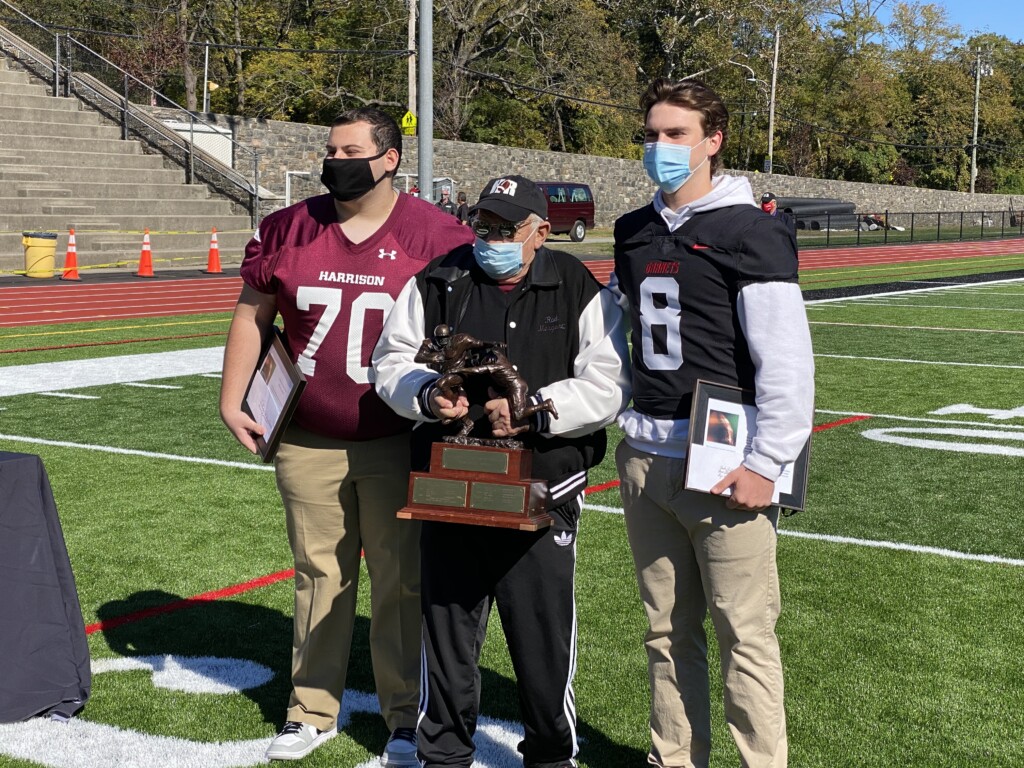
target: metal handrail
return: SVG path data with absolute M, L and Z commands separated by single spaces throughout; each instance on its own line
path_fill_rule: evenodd
M 60 70 L 57 63 L 60 58 L 59 36 L 21 11 L 17 8 L 4 0 L 0 0 L 0 4 L 9 9 L 23 19 L 22 23 L 26 23 L 36 28 L 43 34 L 52 39 L 55 53 L 54 58 L 50 59 L 47 55 L 25 41 L 17 38 L 22 45 L 18 46 L 16 42 L 10 41 L 12 45 L 17 48 L 24 54 L 28 54 L 36 63 L 44 66 L 52 71 L 52 92 L 54 96 L 60 96 Z M 0 42 L 7 42 L 6 38 L 0 38 Z M 0 32 L 5 28 L 0 27 Z
M 213 128 L 217 127 L 168 98 L 68 34 L 64 36 L 63 52 L 61 46 L 61 35 L 53 33 L 4 0 L 0 0 L 0 5 L 12 10 L 53 41 L 55 59 L 49 56 L 13 32 L 0 25 L 0 43 L 15 49 L 23 56 L 27 56 L 47 72 L 47 80 L 52 72 L 53 95 L 60 95 L 60 85 L 63 74 L 64 95 L 69 96 L 73 94 L 96 110 L 122 123 L 122 139 L 128 139 L 131 130 L 155 149 L 184 167 L 187 183 L 194 183 L 196 176 L 195 170 L 197 161 L 208 170 L 206 181 L 217 187 L 219 182 L 227 182 L 228 186 L 245 193 L 244 205 L 249 209 L 252 225 L 258 224 L 260 200 L 259 173 L 259 153 L 229 138 L 232 146 L 239 154 L 251 156 L 253 170 L 251 179 L 223 163 L 167 127 L 147 111 L 132 104 L 128 99 L 129 84 L 134 83 L 187 116 L 191 129 L 198 123 Z M 119 93 L 97 77 L 83 72 L 76 72 L 73 67 L 73 52 L 76 48 L 87 53 L 119 73 L 123 86 L 123 93 Z M 184 155 L 182 159 L 176 158 L 172 150 L 180 150 Z M 89 93 L 102 103 L 89 100 Z M 43 73 L 28 68 L 38 77 Z M 62 53 L 67 63 L 61 64 Z
M 139 80 L 73 37 L 67 34 L 65 47 L 70 57 L 74 46 L 87 52 L 121 74 L 125 94 L 119 94 L 104 82 L 92 75 L 74 72 L 71 66 L 65 68 L 69 80 L 84 85 L 119 111 L 122 122 L 122 135 L 128 134 L 130 120 L 135 120 L 160 136 L 161 140 L 170 142 L 185 152 L 184 166 L 188 183 L 194 183 L 196 161 L 203 163 L 211 170 L 249 195 L 252 202 L 252 222 L 254 226 L 258 221 L 259 192 L 258 179 L 258 153 L 230 138 L 232 147 L 251 157 L 253 172 L 252 180 L 218 160 L 168 128 L 158 119 L 145 110 L 134 106 L 127 98 L 128 83 L 133 82 L 187 116 L 191 128 L 197 123 L 212 128 L 216 127 Z

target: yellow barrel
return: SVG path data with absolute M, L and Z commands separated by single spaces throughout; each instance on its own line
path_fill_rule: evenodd
M 54 276 L 57 233 L 47 232 L 23 232 L 23 243 L 25 258 L 25 272 L 27 277 L 40 278 L 50 278 Z

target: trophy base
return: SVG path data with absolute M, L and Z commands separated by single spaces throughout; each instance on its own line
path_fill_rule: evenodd
M 436 442 L 431 449 L 430 472 L 414 472 L 410 473 L 407 503 L 397 514 L 398 518 L 424 520 L 534 531 L 550 526 L 553 520 L 547 512 L 547 482 L 529 478 L 533 455 L 530 451 L 490 441 L 460 442 Z
M 550 515 L 543 513 L 527 516 L 521 514 L 474 511 L 470 512 L 458 510 L 414 507 L 404 507 L 397 514 L 397 518 L 404 519 L 429 520 L 429 521 L 468 524 L 481 526 L 517 529 L 523 531 L 536 531 L 549 527 L 553 521 Z

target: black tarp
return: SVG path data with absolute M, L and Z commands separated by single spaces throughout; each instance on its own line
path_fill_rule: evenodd
M 39 456 L 0 451 L 0 723 L 17 722 L 40 714 L 68 718 L 83 706 L 91 689 L 90 661 L 83 620 L 70 562 L 47 475 Z

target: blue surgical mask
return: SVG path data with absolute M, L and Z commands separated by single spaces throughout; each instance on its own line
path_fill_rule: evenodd
M 522 250 L 523 242 L 500 242 L 492 243 L 476 237 L 473 249 L 476 262 L 485 273 L 494 280 L 498 280 L 509 277 L 517 273 L 523 267 Z
M 691 147 L 672 143 L 656 142 L 645 144 L 643 161 L 646 172 L 649 176 L 659 187 L 664 193 L 673 193 L 679 190 L 691 176 L 692 172 L 697 169 L 691 169 L 690 162 Z M 708 159 L 706 158 L 698 164 L 698 168 Z M 695 147 L 706 141 L 707 137 L 701 141 Z

